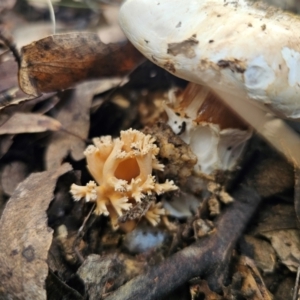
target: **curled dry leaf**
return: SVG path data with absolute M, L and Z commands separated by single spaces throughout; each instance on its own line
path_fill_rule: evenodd
M 145 58 L 129 43 L 103 44 L 96 33 L 69 33 L 50 36 L 35 42 L 22 48 L 21 55 L 21 67 L 19 71 L 19 83 L 22 90 L 27 94 L 37 96 L 42 93 L 62 90 L 68 88 L 81 81 L 85 80 L 126 74 L 130 71 L 140 62 Z
M 31 113 L 16 113 L 11 116 L 4 122 L 0 126 L 0 135 L 7 134 L 30 133 L 50 131 L 56 131 L 60 130 L 62 126 L 60 122 L 50 117 L 42 115 Z
M 42 101 L 47 99 L 55 95 L 56 93 L 54 92 L 52 93 L 47 93 L 42 95 L 38 97 L 32 96 L 34 97 L 26 96 L 25 97 L 23 96 L 18 97 L 15 99 L 10 99 L 7 101 L 1 101 L 0 106 L 0 111 L 6 107 L 13 106 L 29 101 Z M 18 96 L 18 95 L 20 91 L 19 91 L 16 96 Z M 23 92 L 22 93 L 25 95 Z
M 1 278 L 0 299 L 46 299 L 46 292 L 44 288 L 45 282 L 48 272 L 48 267 L 46 262 L 49 250 L 52 240 L 52 230 L 48 228 L 46 211 L 53 197 L 53 193 L 58 177 L 71 170 L 70 165 L 65 164 L 56 170 L 33 174 L 20 184 L 13 194 L 7 204 L 0 221 L 0 276 Z

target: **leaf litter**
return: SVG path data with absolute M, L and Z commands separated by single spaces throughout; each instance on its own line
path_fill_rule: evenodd
M 1 253 L 0 258 L 1 288 L 0 292 L 2 299 L 46 299 L 46 292 L 44 288 L 45 282 L 48 272 L 48 267 L 46 262 L 52 239 L 53 230 L 47 226 L 47 216 L 46 212 L 54 196 L 53 194 L 58 177 L 71 170 L 71 166 L 66 164 L 53 171 L 47 171 L 40 173 L 36 173 L 31 175 L 17 187 L 12 196 L 7 203 L 0 220 L 0 235 L 5 238 L 1 239 L 0 246 Z
M 170 88 L 184 89 L 187 83 L 176 78 L 148 62 L 140 65 L 144 58 L 123 40 L 116 25 L 116 6 L 109 12 L 110 6 L 100 1 L 90 12 L 91 24 L 74 7 L 56 7 L 59 25 L 71 29 L 62 16 L 69 15 L 72 23 L 85 24 L 84 31 L 89 31 L 95 18 L 101 21 L 96 33 L 79 32 L 58 34 L 43 38 L 24 47 L 21 56 L 22 66 L 19 72 L 20 86 L 29 96 L 17 88 L 17 65 L 9 51 L 0 57 L 1 118 L 0 135 L 0 209 L 2 213 L 0 221 L 0 271 L 1 277 L 0 294 L 3 299 L 129 299 L 202 299 L 204 294 L 207 299 L 291 299 L 300 258 L 299 251 L 298 192 L 295 201 L 296 212 L 293 204 L 294 168 L 257 137 L 253 138 L 238 169 L 232 174 L 217 174 L 217 183 L 212 183 L 210 178 L 199 178 L 191 175 L 195 159 L 189 147 L 166 124 L 163 101 L 167 101 Z M 137 229 L 131 232 L 112 231 L 108 218 L 91 214 L 93 203 L 74 202 L 69 193 L 71 184 L 85 185 L 91 178 L 86 169 L 83 152 L 93 137 L 106 135 L 119 136 L 120 131 L 132 127 L 156 136 L 157 144 L 162 150 L 158 157 L 166 165 L 164 173 L 154 175 L 160 179 L 173 178 L 183 191 L 148 200 L 166 202 L 170 212 L 154 230 L 141 219 L 137 222 Z M 212 197 L 219 198 L 206 185 L 220 187 L 235 199 L 231 204 L 217 203 L 219 216 L 212 217 L 209 204 Z M 12 9 L 14 1 L 6 1 L 3 12 L 8 27 L 13 28 L 13 23 L 20 18 L 19 3 Z M 23 5 L 39 18 L 46 11 L 24 1 Z M 129 211 L 123 221 L 142 214 L 135 211 Z M 28 25 L 38 27 L 37 23 L 27 21 Z M 102 36 L 110 44 L 106 44 L 97 37 Z M 102 16 L 97 11 L 106 10 Z M 299 180 L 296 176 L 296 191 Z

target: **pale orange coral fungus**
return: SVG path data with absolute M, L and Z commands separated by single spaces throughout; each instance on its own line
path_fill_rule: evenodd
M 71 185 L 71 191 L 73 198 L 77 201 L 84 197 L 86 201 L 92 201 L 96 202 L 96 206 L 95 213 L 99 215 L 103 214 L 111 217 L 113 226 L 117 229 L 117 219 L 126 211 L 130 209 L 136 204 L 142 201 L 145 196 L 155 193 L 159 194 L 178 189 L 171 180 L 161 184 L 156 182 L 152 172 L 154 169 L 163 171 L 164 166 L 156 159 L 159 149 L 154 143 L 155 139 L 150 135 L 146 135 L 137 130 L 130 129 L 122 132 L 120 138 L 112 139 L 111 135 L 93 139 L 94 145 L 88 146 L 84 153 L 87 160 L 87 167 L 96 182 L 91 181 L 85 186 Z M 160 221 L 160 217 L 164 212 L 160 206 L 151 206 L 148 215 L 146 212 L 145 216 L 151 224 L 155 225 Z

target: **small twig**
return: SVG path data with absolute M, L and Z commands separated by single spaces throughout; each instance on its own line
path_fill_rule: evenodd
M 299 285 L 300 273 L 300 266 L 298 266 L 296 280 L 295 279 L 295 284 L 293 296 L 293 300 L 297 300 L 298 298 Z
M 78 229 L 76 238 L 75 239 L 72 246 L 73 250 L 76 254 L 78 259 L 82 264 L 84 260 L 84 257 L 83 257 L 78 249 L 78 247 L 79 243 L 82 238 L 84 234 L 83 230 L 85 229 L 87 221 L 89 220 L 91 215 L 95 208 L 96 204 L 93 204 L 93 205 L 87 216 L 85 217 L 83 222 L 80 228 Z
M 52 23 L 53 29 L 53 34 L 57 33 L 56 32 L 56 22 L 54 9 L 52 4 L 51 0 L 46 0 L 48 6 L 50 17 Z
M 81 254 L 78 248 L 78 246 L 75 246 L 74 249 L 74 251 L 78 259 L 81 264 L 84 262 L 84 258 Z
M 77 237 L 79 237 L 81 234 L 86 224 L 95 208 L 96 204 L 93 204 L 93 205 L 87 216 L 85 218 L 82 224 L 77 233 Z

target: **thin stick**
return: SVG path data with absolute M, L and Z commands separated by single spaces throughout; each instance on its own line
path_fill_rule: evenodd
M 297 300 L 298 298 L 299 285 L 300 271 L 300 266 L 299 264 L 297 271 L 297 275 L 296 277 L 294 291 L 293 296 L 293 300 Z
M 83 229 L 84 229 L 86 224 L 95 208 L 96 204 L 93 204 L 93 205 L 87 216 L 85 217 L 83 222 L 80 228 L 78 229 L 76 238 L 75 239 L 73 243 L 73 250 L 76 254 L 78 259 L 82 264 L 84 260 L 84 258 L 81 254 L 78 248 L 79 243 L 83 235 Z
M 50 15 L 51 23 L 52 21 L 53 30 L 53 34 L 57 33 L 56 32 L 56 22 L 54 9 L 52 4 L 51 0 L 46 0 L 46 2 L 47 2 Z
M 13 55 L 14 56 L 19 68 L 20 68 L 21 64 L 21 59 L 20 54 L 16 46 L 13 42 L 12 37 L 7 35 L 7 34 L 2 31 L 0 31 L 0 39 L 4 42 L 5 46 L 9 48 Z
M 77 237 L 78 235 L 79 237 L 82 232 L 87 222 L 95 208 L 96 204 L 93 204 L 93 205 L 90 211 L 86 217 L 85 218 L 82 224 L 77 233 Z

